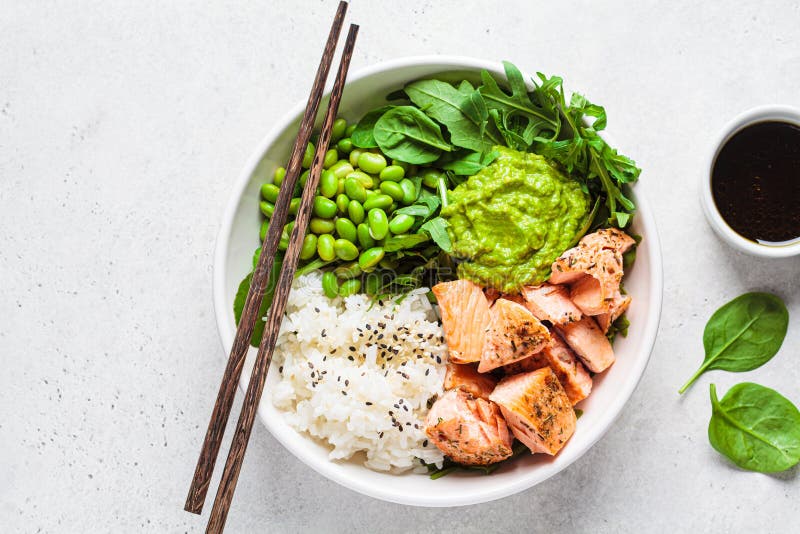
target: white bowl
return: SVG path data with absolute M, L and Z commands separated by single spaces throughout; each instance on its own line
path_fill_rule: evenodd
M 351 489 L 376 498 L 403 504 L 434 507 L 466 505 L 498 499 L 527 489 L 553 476 L 583 455 L 609 428 L 627 402 L 644 371 L 656 337 L 662 301 L 662 268 L 658 238 L 652 214 L 644 198 L 633 194 L 639 209 L 631 232 L 644 236 L 634 267 L 625 279 L 625 287 L 634 297 L 628 315 L 632 324 L 627 338 L 619 338 L 614 345 L 618 360 L 610 370 L 596 377 L 592 395 L 579 406 L 584 412 L 570 441 L 555 458 L 542 455 L 521 457 L 489 476 L 453 474 L 435 481 L 418 474 L 392 475 L 373 471 L 355 462 L 328 460 L 328 448 L 291 428 L 270 401 L 269 391 L 276 381 L 277 372 L 269 373 L 258 415 L 274 437 L 303 462 L 323 475 Z M 232 303 L 239 283 L 250 270 L 253 250 L 259 246 L 259 188 L 263 182 L 270 181 L 274 168 L 285 164 L 305 102 L 299 104 L 277 123 L 256 149 L 239 177 L 224 215 L 216 247 L 213 281 L 216 318 L 224 348 L 230 350 L 235 331 Z M 429 56 L 398 59 L 372 66 L 350 75 L 340 108 L 340 115 L 353 120 L 382 103 L 385 95 L 414 79 L 443 75 L 476 78 L 482 68 L 502 77 L 502 64 L 461 57 Z M 251 348 L 240 386 L 246 388 L 256 349 Z
M 746 127 L 756 123 L 768 121 L 779 121 L 791 123 L 800 127 L 800 110 L 784 106 L 764 106 L 754 108 L 743 113 L 732 120 L 722 129 L 712 144 L 707 161 L 706 170 L 700 177 L 700 197 L 704 212 L 709 223 L 715 232 L 728 244 L 743 252 L 758 256 L 770 258 L 779 258 L 800 255 L 800 241 L 795 241 L 789 244 L 781 245 L 766 245 L 751 240 L 744 237 L 731 228 L 721 215 L 713 198 L 711 179 L 717 156 L 724 145 L 737 133 Z

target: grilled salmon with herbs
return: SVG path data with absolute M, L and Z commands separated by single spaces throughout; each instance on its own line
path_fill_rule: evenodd
M 443 387 L 446 390 L 460 388 L 477 398 L 481 398 L 487 400 L 497 383 L 497 381 L 491 374 L 482 374 L 478 372 L 473 364 L 456 364 L 451 362 L 447 364 Z
M 490 322 L 489 303 L 481 287 L 468 280 L 457 280 L 438 284 L 431 289 L 438 302 L 446 341 L 448 346 L 450 361 L 461 364 L 479 361 L 482 354 L 486 332 Z
M 575 431 L 577 419 L 571 402 L 555 374 L 548 366 L 532 372 L 513 375 L 502 379 L 489 398 L 499 405 L 505 419 L 514 436 L 522 442 L 534 453 L 545 453 L 553 456 L 563 447 Z
M 585 317 L 579 321 L 567 324 L 557 328 L 564 339 L 589 370 L 595 373 L 602 372 L 613 364 L 615 360 L 613 349 L 608 339 L 592 317 Z
M 425 432 L 432 442 L 447 456 L 457 463 L 468 465 L 487 465 L 501 461 L 511 456 L 513 439 L 498 406 L 490 401 L 474 397 L 462 389 L 453 389 L 443 394 L 434 404 L 427 415 Z
M 550 343 L 550 334 L 547 328 L 526 308 L 522 305 L 504 298 L 496 300 L 490 311 L 490 321 L 488 330 L 486 334 L 478 371 L 482 373 L 527 357 L 541 350 Z
M 535 286 L 524 286 L 521 293 L 524 299 L 524 304 L 538 319 L 548 321 L 556 326 L 580 320 L 583 315 L 570 298 L 570 291 L 567 286 L 545 283 Z

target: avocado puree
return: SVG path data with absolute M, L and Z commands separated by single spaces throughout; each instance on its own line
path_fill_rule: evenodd
M 541 283 L 549 276 L 551 264 L 573 241 L 589 211 L 590 200 L 577 181 L 567 176 L 541 156 L 504 147 L 494 147 L 499 155 L 493 162 L 449 193 L 448 204 L 441 213 L 448 223 L 448 232 L 453 244 L 453 256 L 465 259 L 458 267 L 459 276 L 473 281 L 485 287 L 493 287 L 506 292 L 517 293 L 522 285 Z

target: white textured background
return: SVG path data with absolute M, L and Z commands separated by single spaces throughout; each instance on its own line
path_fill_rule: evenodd
M 95 2 L 7 1 L 0 11 L 0 503 L 0 531 L 11 532 L 201 532 L 206 520 L 183 512 L 182 505 L 223 365 L 211 302 L 211 263 L 215 236 L 231 185 L 255 145 L 283 112 L 307 93 L 335 5 L 335 1 Z M 609 133 L 644 169 L 639 189 L 653 202 L 665 258 L 665 299 L 659 339 L 643 380 L 616 424 L 588 454 L 557 476 L 528 491 L 502 501 L 459 509 L 415 509 L 373 500 L 336 486 L 300 463 L 259 425 L 254 431 L 228 524 L 229 531 L 430 532 L 793 532 L 800 517 L 798 469 L 772 477 L 733 469 L 707 445 L 708 383 L 713 379 L 722 391 L 742 380 L 759 381 L 800 403 L 800 260 L 764 261 L 735 253 L 715 238 L 702 217 L 695 185 L 715 134 L 733 115 L 761 103 L 800 105 L 800 5 L 796 2 L 480 2 L 447 1 L 370 2 L 355 0 L 348 19 L 362 24 L 353 69 L 403 55 L 443 53 L 512 60 L 524 69 L 556 73 L 609 110 Z M 709 313 L 731 297 L 750 289 L 774 290 L 789 303 L 791 330 L 777 358 L 745 376 L 715 372 L 704 377 L 681 399 L 675 392 L 702 359 L 701 333 Z

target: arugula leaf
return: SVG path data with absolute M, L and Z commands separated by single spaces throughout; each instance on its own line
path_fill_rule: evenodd
M 800 412 L 794 404 L 776 391 L 754 383 L 741 383 L 732 387 L 720 401 L 717 397 L 715 385 L 711 383 L 710 388 L 712 416 L 709 422 L 708 435 L 712 447 L 743 469 L 767 473 L 785 471 L 800 462 Z
M 415 234 L 408 234 L 388 237 L 385 241 L 383 246 L 384 252 L 394 252 L 414 247 L 431 239 L 428 235 L 421 233 L 417 233 Z
M 461 176 L 471 176 L 476 174 L 482 169 L 488 165 L 497 158 L 498 153 L 494 151 L 482 154 L 477 152 L 463 151 L 461 151 L 445 154 L 437 160 L 436 165 L 445 170 L 450 170 L 455 174 Z
M 444 140 L 439 126 L 419 109 L 411 106 L 399 106 L 386 111 L 375 123 L 373 134 L 378 145 L 383 153 L 388 157 L 413 164 L 424 164 L 433 162 L 439 157 L 442 151 L 452 151 L 452 146 Z
M 447 229 L 447 222 L 440 215 L 423 224 L 420 228 L 423 231 L 429 234 L 431 238 L 442 250 L 448 254 L 452 252 L 452 244 Z
M 390 105 L 375 109 L 370 111 L 357 123 L 356 127 L 351 135 L 352 144 L 361 148 L 374 148 L 378 147 L 373 134 L 375 124 L 385 112 L 395 107 Z
M 488 114 L 485 103 L 479 92 L 474 90 L 467 95 L 461 92 L 448 83 L 438 80 L 422 80 L 406 85 L 405 90 L 412 102 L 425 112 L 429 116 L 446 126 L 450 136 L 450 140 L 453 145 L 479 152 L 489 152 L 493 146 L 501 142 L 501 139 L 495 130 L 487 130 L 486 125 Z
M 704 371 L 716 369 L 737 372 L 749 371 L 759 367 L 769 361 L 780 349 L 788 328 L 788 312 L 782 300 L 774 295 L 766 293 L 746 293 L 725 304 L 714 313 L 706 325 L 703 337 L 705 356 L 703 363 L 678 392 L 683 393 Z

